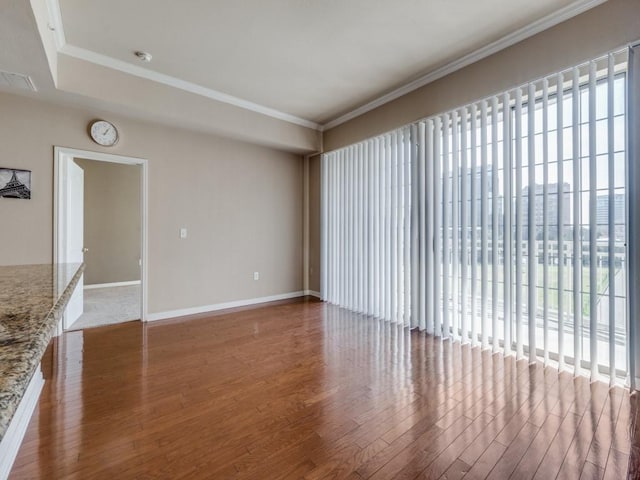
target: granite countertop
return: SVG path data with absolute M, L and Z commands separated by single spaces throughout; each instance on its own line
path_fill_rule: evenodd
M 46 348 L 55 331 L 67 303 L 84 269 L 84 264 L 76 263 L 60 264 L 0 266 L 0 439 L 1 441 L 32 376 L 39 364 Z

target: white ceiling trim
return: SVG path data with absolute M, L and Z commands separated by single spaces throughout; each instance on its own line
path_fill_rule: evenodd
M 46 6 L 49 16 L 49 28 L 54 31 L 54 37 L 57 49 L 60 50 L 66 43 L 60 7 L 58 0 L 46 0 Z
M 104 55 L 72 45 L 66 44 L 58 51 L 63 54 L 109 68 L 163 84 L 185 91 L 248 110 L 291 123 L 313 129 L 318 130 L 322 127 L 314 122 L 283 112 L 214 90 L 174 77 L 144 68 Z
M 597 6 L 606 2 L 608 0 L 577 0 L 554 13 L 540 19 L 504 37 L 433 71 L 428 73 L 409 83 L 322 125 L 322 131 L 335 127 L 402 96 L 480 60 L 509 47 L 523 40 L 554 26 Z
M 413 91 L 482 59 L 606 2 L 608 0 L 577 0 L 563 8 L 524 27 L 496 41 L 420 77 L 415 80 L 322 125 L 318 123 L 190 82 L 135 65 L 66 43 L 59 0 L 46 0 L 50 18 L 50 26 L 54 31 L 58 52 L 99 65 L 163 84 L 192 93 L 301 126 L 317 130 L 324 131 L 337 126 Z
M 316 130 L 321 130 L 321 125 L 315 122 L 268 107 L 184 80 L 144 68 L 104 55 L 66 43 L 59 0 L 46 0 L 50 18 L 50 26 L 55 32 L 56 45 L 58 52 L 99 65 L 153 81 L 241 108 L 291 123 Z

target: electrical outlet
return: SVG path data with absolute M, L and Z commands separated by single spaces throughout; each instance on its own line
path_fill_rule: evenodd
M 253 278 L 255 281 L 259 280 L 260 275 L 259 272 L 254 272 L 253 274 Z

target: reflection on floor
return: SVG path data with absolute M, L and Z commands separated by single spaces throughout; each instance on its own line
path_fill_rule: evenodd
M 307 298 L 193 317 L 147 323 L 133 322 L 65 334 L 57 338 L 55 368 L 46 383 L 9 479 L 175 479 L 204 480 L 347 479 L 351 480 L 428 479 L 514 479 L 559 480 L 640 478 L 640 426 L 637 415 L 640 398 L 621 388 L 563 372 L 549 366 L 442 339 Z
M 77 330 L 99 326 L 120 323 L 140 319 L 140 298 L 141 292 L 140 285 L 134 285 L 130 286 L 109 287 L 84 290 L 84 312 L 80 318 L 72 325 L 71 330 Z

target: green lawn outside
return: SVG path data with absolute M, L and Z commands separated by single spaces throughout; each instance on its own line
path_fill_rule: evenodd
M 558 279 L 559 265 L 548 265 L 548 308 L 557 312 L 559 295 L 558 286 Z M 564 286 L 564 312 L 573 313 L 573 269 L 570 266 L 563 268 Z M 582 305 L 583 315 L 588 317 L 590 313 L 590 301 L 589 297 L 590 281 L 590 268 L 587 266 L 582 268 Z M 597 267 L 596 275 L 599 295 L 606 293 L 609 283 L 609 267 Z M 544 265 L 537 264 L 537 308 L 542 308 L 544 301 L 544 290 L 542 286 L 544 282 Z M 504 299 L 503 283 L 504 279 L 504 268 L 501 264 L 497 269 L 498 291 L 498 299 Z M 527 301 L 526 294 L 526 285 L 528 285 L 528 265 L 522 264 L 523 303 Z M 487 270 L 489 298 L 491 298 L 493 273 L 491 265 L 489 265 Z M 482 276 L 481 266 L 477 265 L 478 291 L 479 295 Z M 512 280 L 515 286 L 515 269 Z M 469 268 L 469 284 L 470 282 L 471 271 Z M 619 297 L 624 292 L 616 292 Z M 469 285 L 469 295 L 472 289 Z

